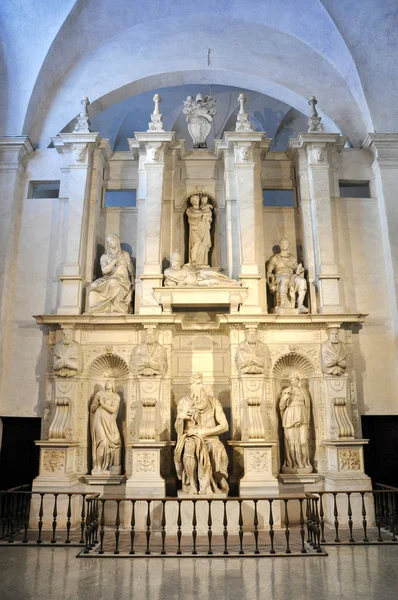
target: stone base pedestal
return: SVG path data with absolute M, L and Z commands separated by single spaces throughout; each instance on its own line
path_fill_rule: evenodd
M 132 450 L 132 474 L 126 482 L 126 496 L 129 497 L 150 499 L 151 498 L 163 498 L 166 494 L 166 483 L 160 473 L 161 455 L 162 449 L 170 442 L 135 442 L 127 444 Z
M 269 441 L 249 442 L 231 441 L 229 445 L 242 448 L 243 452 L 244 476 L 239 483 L 239 496 L 243 498 L 246 497 L 252 497 L 257 498 L 278 495 L 279 489 L 277 476 L 278 472 L 278 442 Z
M 106 473 L 106 472 L 102 473 L 87 475 L 85 476 L 85 480 L 88 484 L 93 485 L 103 485 L 101 486 L 118 485 L 123 484 L 127 476 L 120 474 L 120 467 L 113 468 L 112 466 L 110 472 Z M 114 472 L 111 470 L 114 469 Z
M 73 470 L 75 449 L 81 444 L 77 441 L 57 440 L 51 441 L 45 440 L 41 440 L 34 443 L 40 447 L 40 461 L 39 474 L 33 482 L 33 489 L 45 491 L 46 489 L 53 490 L 60 488 L 65 489 L 65 491 L 79 483 L 78 475 Z
M 362 527 L 362 495 L 358 492 L 372 492 L 372 480 L 364 473 L 363 452 L 363 446 L 369 442 L 365 439 L 357 439 L 355 440 L 328 440 L 321 443 L 326 447 L 327 453 L 329 470 L 324 477 L 324 492 L 351 492 L 349 497 L 350 501 L 354 526 Z M 340 493 L 336 497 L 336 507 L 333 494 L 325 494 L 326 500 L 325 512 L 327 521 L 332 524 L 334 520 L 334 511 L 337 506 L 339 524 L 344 527 L 348 526 L 348 494 Z M 373 495 L 365 493 L 363 497 L 364 501 L 368 526 L 374 526 L 375 522 Z
M 274 307 L 271 311 L 272 314 L 285 315 L 292 315 L 307 314 L 309 313 L 308 309 L 305 310 L 297 308 L 292 308 Z

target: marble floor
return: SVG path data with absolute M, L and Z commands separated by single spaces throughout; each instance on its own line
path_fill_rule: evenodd
M 392 600 L 397 598 L 398 580 L 398 547 L 386 546 L 382 547 L 327 547 L 329 557 L 233 558 L 132 559 L 127 558 L 77 559 L 75 548 L 0 548 L 0 600 L 70 600 L 74 599 L 95 600 L 187 600 L 191 599 L 244 600 L 302 600 L 309 598 L 316 600 L 352 600 L 357 598 L 363 600 Z

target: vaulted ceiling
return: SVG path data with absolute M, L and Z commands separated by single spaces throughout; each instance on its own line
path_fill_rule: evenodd
M 325 123 L 347 135 L 353 145 L 358 145 L 369 131 L 398 131 L 398 74 L 396 50 L 398 46 L 398 4 L 396 0 L 221 0 L 150 0 L 4 0 L 2 7 L 0 58 L 0 135 L 29 135 L 33 143 L 43 147 L 77 115 L 80 98 L 88 94 L 92 103 L 90 111 L 92 118 L 133 97 L 156 89 L 198 84 L 202 86 L 221 85 L 250 90 L 274 99 L 300 113 L 308 114 L 308 97 L 316 94 Z

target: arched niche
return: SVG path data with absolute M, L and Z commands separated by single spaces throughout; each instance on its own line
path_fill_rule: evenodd
M 88 394 L 87 417 L 87 430 L 88 472 L 91 472 L 92 465 L 90 419 L 90 408 L 96 394 L 101 388 L 104 389 L 106 380 L 111 380 L 113 384 L 115 392 L 119 394 L 120 398 L 120 406 L 117 418 L 117 425 L 121 435 L 122 441 L 122 474 L 125 470 L 124 457 L 125 452 L 127 435 L 126 428 L 126 420 L 128 389 L 128 380 L 130 373 L 129 368 L 124 359 L 117 355 L 112 353 L 106 353 L 95 358 L 88 367 L 87 373 L 88 377 Z
M 319 438 L 318 427 L 319 417 L 317 413 L 318 393 L 318 387 L 315 380 L 316 370 L 311 360 L 306 356 L 297 352 L 288 352 L 277 359 L 273 367 L 272 372 L 274 387 L 274 393 L 277 424 L 277 434 L 280 444 L 281 467 L 284 462 L 284 434 L 281 422 L 281 416 L 279 407 L 282 391 L 290 385 L 290 379 L 294 374 L 300 378 L 300 386 L 309 394 L 311 405 L 311 414 L 309 434 L 309 440 L 310 458 L 316 472 L 318 469 L 318 458 L 317 439 Z

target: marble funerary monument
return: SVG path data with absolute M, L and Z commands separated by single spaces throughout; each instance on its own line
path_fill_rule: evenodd
M 216 105 L 210 96 L 188 97 L 182 107 L 195 148 L 189 152 L 173 131 L 164 131 L 160 97 L 157 93 L 148 129 L 128 139 L 130 151 L 112 154 L 107 141 L 90 131 L 86 98 L 73 133 L 59 133 L 51 142 L 62 158 L 61 187 L 69 197 L 65 254 L 57 312 L 35 317 L 44 334 L 47 374 L 41 384 L 45 400 L 39 475 L 34 482 L 34 490 L 83 489 L 141 498 L 160 498 L 165 496 L 226 495 L 253 497 L 275 496 L 309 490 L 371 489 L 370 479 L 364 474 L 363 447 L 368 441 L 361 438 L 355 363 L 361 359 L 357 336 L 366 315 L 346 309 L 345 276 L 338 268 L 337 235 L 331 197 L 338 181 L 338 160 L 346 140 L 339 133 L 324 133 L 313 102 L 308 131 L 289 141 L 287 153 L 268 154 L 271 140 L 255 130 L 245 111 L 245 94 L 239 94 L 235 129 L 216 141 L 214 150 L 205 147 Z M 102 189 L 124 179 L 137 181 L 137 208 L 114 219 L 101 208 Z M 297 185 L 298 209 L 281 210 L 278 216 L 263 210 L 262 188 L 290 189 Z

